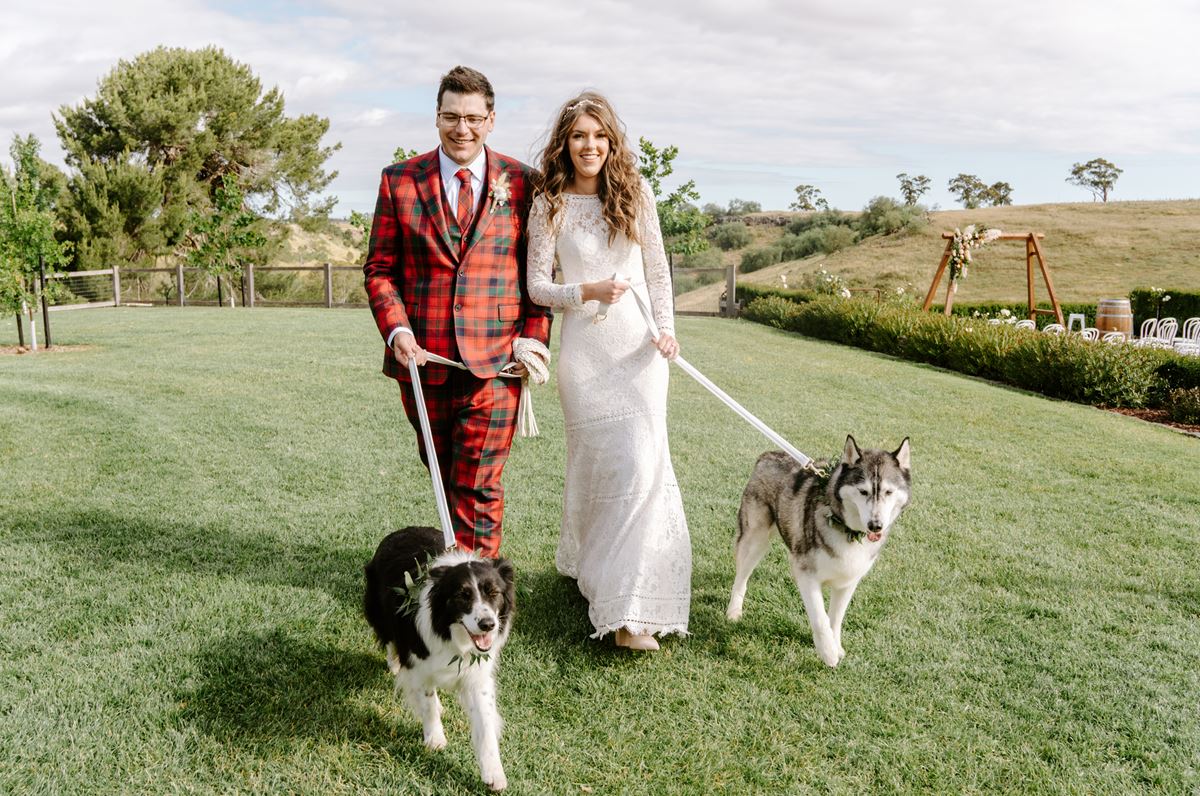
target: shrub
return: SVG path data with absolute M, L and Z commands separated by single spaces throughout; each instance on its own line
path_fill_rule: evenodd
M 802 259 L 820 251 L 823 233 L 822 228 L 812 228 L 800 234 L 785 234 L 775 243 L 781 248 L 781 257 L 783 261 Z
M 909 307 L 864 300 L 840 300 L 823 298 L 800 304 L 776 296 L 754 299 L 742 312 L 749 320 L 770 319 L 771 325 L 812 336 L 882 352 L 1004 382 L 1055 397 L 1094 405 L 1140 407 L 1153 403 L 1156 374 L 1168 352 L 1089 342 L 1076 335 L 1050 335 L 1014 329 L 1006 325 L 992 327 L 981 321 L 922 312 Z
M 853 245 L 857 236 L 852 229 L 842 226 L 825 226 L 821 231 L 820 250 L 826 254 L 830 254 Z
M 725 277 L 721 272 L 709 270 L 702 270 L 694 272 L 686 268 L 678 268 L 674 271 L 673 280 L 673 286 L 675 294 L 681 294 L 700 287 L 724 281 Z
M 746 251 L 742 256 L 740 270 L 744 273 L 749 273 L 781 262 L 781 248 L 773 246 L 765 246 Z
M 795 218 L 788 225 L 788 232 L 795 235 L 799 235 L 810 229 L 831 226 L 852 226 L 855 218 L 850 214 L 831 209 Z
M 684 255 L 681 262 L 682 267 L 689 268 L 719 268 L 724 267 L 724 259 L 719 250 L 708 248 L 701 251 Z
M 1150 288 L 1136 288 L 1130 292 L 1129 297 L 1134 318 L 1135 332 L 1146 319 L 1156 317 L 1156 310 L 1163 317 L 1176 317 L 1181 325 L 1186 318 L 1200 316 L 1200 292 L 1171 288 L 1166 289 Z M 1162 302 L 1160 311 L 1158 297 L 1170 295 L 1170 300 Z
M 1170 391 L 1167 406 L 1169 417 L 1176 422 L 1195 425 L 1200 425 L 1200 387 L 1185 389 L 1174 389 Z
M 1007 309 L 1019 318 L 1029 317 L 1026 302 L 978 302 L 957 304 L 953 305 L 952 312 L 954 316 L 973 318 L 978 316 L 987 317 L 997 317 L 1003 310 Z M 1095 326 L 1097 308 L 1095 304 L 1075 303 L 1059 303 L 1065 322 L 1070 313 L 1081 313 L 1085 315 L 1086 326 Z M 1035 320 L 1039 328 L 1057 321 L 1054 315 L 1046 314 L 1038 314 Z M 940 295 L 935 298 L 932 307 L 943 307 L 944 296 Z M 1039 302 L 1037 308 L 1049 310 L 1053 307 L 1047 302 Z
M 858 217 L 857 226 L 860 234 L 864 237 L 871 235 L 890 235 L 905 229 L 912 230 L 918 229 L 927 223 L 925 208 L 919 205 L 901 205 L 893 199 L 883 196 L 879 196 L 872 199 Z
M 815 299 L 816 295 L 803 290 L 791 289 L 784 289 L 760 284 L 739 282 L 737 286 L 738 299 L 747 304 L 755 299 L 769 297 L 782 299 L 794 303 L 805 303 Z
M 721 249 L 726 251 L 738 249 L 748 246 L 752 239 L 750 231 L 744 222 L 737 221 L 715 225 L 709 233 L 710 239 Z

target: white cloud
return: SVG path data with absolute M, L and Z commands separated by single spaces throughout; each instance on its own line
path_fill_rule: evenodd
M 813 182 L 836 203 L 855 208 L 877 193 L 896 193 L 895 172 L 926 173 L 939 188 L 958 171 L 978 172 L 987 182 L 1022 175 L 1013 185 L 1019 202 L 1081 199 L 1062 179 L 1071 162 L 1099 156 L 1139 163 L 1174 160 L 1161 195 L 1187 195 L 1200 176 L 1200 97 L 1192 85 L 1200 8 L 1187 0 L 1171 0 L 1135 6 L 1114 0 L 1051 3 L 1017 0 L 1001 4 L 934 0 L 911 5 L 880 1 L 809 4 L 769 0 L 669 0 L 653 4 L 616 0 L 571 5 L 545 0 L 500 3 L 460 0 L 451 11 L 443 4 L 382 4 L 372 0 L 352 0 L 240 8 L 235 13 L 198 0 L 173 3 L 169 13 L 148 0 L 89 3 L 40 2 L 0 32 L 0 134 L 35 131 L 52 150 L 51 111 L 93 93 L 97 82 L 115 63 L 159 44 L 193 47 L 216 44 L 284 92 L 290 113 L 316 113 L 331 118 L 330 138 L 344 143 L 330 165 L 341 173 L 332 190 L 342 198 L 341 211 L 370 208 L 357 198 L 372 195 L 378 171 L 398 145 L 425 151 L 437 142 L 431 119 L 438 77 L 456 63 L 468 63 L 487 73 L 499 93 L 495 148 L 528 159 L 560 102 L 585 86 L 606 91 L 621 112 L 632 136 L 680 146 L 679 178 L 695 177 L 706 200 L 755 198 L 767 206 L 785 206 L 796 182 Z M 949 205 L 945 192 L 930 198 Z

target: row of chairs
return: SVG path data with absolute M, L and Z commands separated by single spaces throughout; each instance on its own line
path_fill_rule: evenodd
M 1139 338 L 1133 341 L 1134 346 L 1173 349 L 1181 353 L 1200 356 L 1200 316 L 1186 319 L 1181 333 L 1177 336 L 1179 328 L 1176 318 L 1148 319 L 1141 325 Z M 1117 344 L 1130 342 L 1122 332 L 1103 332 L 1097 328 L 1083 326 L 1082 322 L 1078 334 L 1086 340 Z M 1065 334 L 1071 331 L 1062 324 L 1052 323 L 1042 329 L 1043 333 L 1054 334 Z M 1023 319 L 1015 323 L 1015 329 L 1036 330 L 1036 323 L 1030 319 Z M 1003 321 L 993 319 L 988 322 L 999 325 Z

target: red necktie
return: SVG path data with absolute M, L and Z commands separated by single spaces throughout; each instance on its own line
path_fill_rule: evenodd
M 464 247 L 469 227 L 474 208 L 474 201 L 471 183 L 471 173 L 469 169 L 464 168 L 457 171 L 456 175 L 460 182 L 457 210 L 457 219 Z

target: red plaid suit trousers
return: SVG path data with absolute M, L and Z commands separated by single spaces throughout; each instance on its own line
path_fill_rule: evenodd
M 476 550 L 483 556 L 498 558 L 502 534 L 504 494 L 501 478 L 516 427 L 521 383 L 519 379 L 499 378 L 479 379 L 468 372 L 453 370 L 444 383 L 422 385 L 438 460 L 458 547 L 465 550 Z M 399 382 L 406 416 L 416 431 L 421 461 L 429 466 L 418 414 L 410 383 Z

